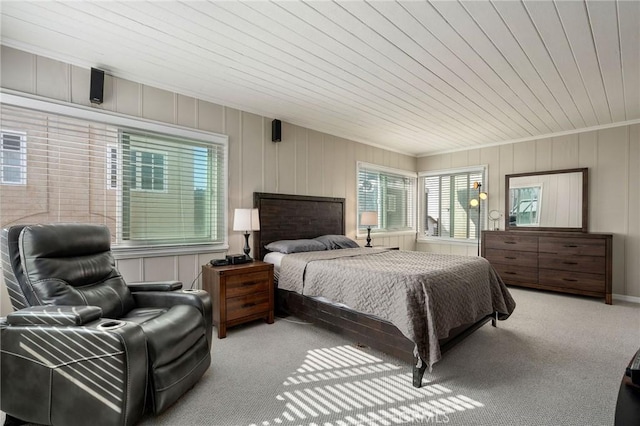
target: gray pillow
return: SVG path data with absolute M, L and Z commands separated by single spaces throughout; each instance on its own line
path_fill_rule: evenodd
M 324 244 L 319 241 L 312 239 L 299 239 L 295 240 L 281 240 L 269 243 L 264 247 L 271 252 L 278 252 L 286 254 L 301 252 L 318 251 L 326 250 L 327 248 Z
M 314 238 L 316 240 L 322 242 L 328 250 L 350 248 L 359 248 L 360 246 L 356 242 L 349 238 L 343 235 L 325 235 Z

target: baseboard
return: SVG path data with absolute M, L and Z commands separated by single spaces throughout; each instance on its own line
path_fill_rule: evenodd
M 640 297 L 632 296 L 617 294 L 613 294 L 613 300 L 616 300 L 629 302 L 636 303 L 640 304 Z

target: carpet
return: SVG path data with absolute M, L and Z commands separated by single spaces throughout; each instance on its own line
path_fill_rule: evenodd
M 512 316 L 494 328 L 487 324 L 445 354 L 430 373 L 425 374 L 423 389 L 411 387 L 411 366 L 393 358 L 291 317 L 278 318 L 272 326 L 259 321 L 230 329 L 227 338 L 214 340 L 212 367 L 195 388 L 161 416 L 144 418 L 143 425 L 244 425 L 248 426 L 299 425 L 321 425 L 326 426 L 420 424 L 486 425 L 612 425 L 620 379 L 630 358 L 640 346 L 640 305 L 626 302 L 607 305 L 596 299 L 531 290 L 510 288 L 518 306 Z
M 619 385 L 625 367 L 640 345 L 640 305 L 617 301 L 611 306 L 598 299 L 511 288 L 517 306 L 512 316 L 494 328 L 487 324 L 450 350 L 424 377 L 422 388 L 412 388 L 410 365 L 293 317 L 279 318 L 271 326 L 259 321 L 230 328 L 225 339 L 213 339 L 212 365 L 199 382 L 174 405 L 157 417 L 145 416 L 139 425 L 283 426 L 304 425 L 333 426 L 419 424 L 481 425 L 612 425 Z

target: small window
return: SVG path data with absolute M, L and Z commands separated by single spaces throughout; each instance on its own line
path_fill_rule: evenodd
M 26 184 L 26 134 L 17 132 L 1 131 L 0 161 L 0 177 L 2 184 L 15 184 L 22 185 Z
M 113 145 L 108 145 L 106 155 L 107 159 L 106 178 L 107 185 L 107 189 L 118 189 L 118 150 L 117 146 Z
M 367 225 L 360 223 L 363 212 L 375 212 L 378 224 L 371 227 L 371 233 L 415 231 L 415 198 L 417 178 L 415 172 L 409 172 L 363 163 L 358 163 L 358 208 L 357 223 L 359 232 L 365 232 Z
M 484 182 L 485 168 L 478 169 L 429 173 L 422 173 L 420 177 L 420 225 L 419 238 L 424 239 L 437 238 L 459 240 L 477 240 L 486 220 L 486 201 L 478 199 L 479 191 L 474 187 L 474 183 L 478 183 L 482 192 L 486 192 L 486 186 Z
M 509 227 L 521 226 L 520 227 L 532 226 L 536 227 L 540 226 L 540 221 L 539 212 L 541 211 L 540 204 L 542 199 L 541 195 L 542 191 L 542 184 L 529 185 L 531 186 L 510 188 L 510 196 L 511 204 L 509 214 Z
M 167 164 L 166 160 L 167 156 L 167 152 L 155 152 L 137 149 L 130 150 L 130 165 L 131 169 L 130 180 L 131 190 L 154 191 L 166 191 L 166 170 Z

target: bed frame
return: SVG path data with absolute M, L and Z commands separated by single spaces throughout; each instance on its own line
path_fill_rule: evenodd
M 359 345 L 365 345 L 381 351 L 413 365 L 413 385 L 420 388 L 427 363 L 413 356 L 414 344 L 407 338 L 391 323 L 376 317 L 356 312 L 352 310 L 321 302 L 294 292 L 276 289 L 276 312 L 281 315 L 290 314 L 354 340 Z M 345 235 L 345 198 L 339 198 L 266 193 L 255 192 L 254 197 L 254 208 L 259 208 L 260 230 L 254 234 L 254 256 L 258 259 L 263 259 L 268 252 L 264 247 L 271 242 L 286 239 L 314 238 L 321 235 L 332 234 Z M 496 326 L 494 316 L 484 316 L 473 323 L 464 325 L 451 331 L 449 338 L 440 340 L 441 353 L 445 352 L 490 320 Z

